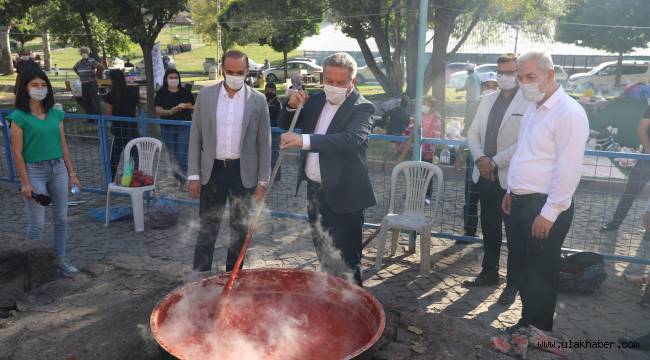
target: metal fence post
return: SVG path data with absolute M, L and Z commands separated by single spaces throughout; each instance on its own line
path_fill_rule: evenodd
M 110 158 L 111 154 L 110 153 L 111 147 L 109 146 L 107 122 L 102 115 L 97 116 L 98 126 L 98 134 L 100 142 L 100 146 L 101 150 L 104 179 L 104 184 L 106 188 L 112 180 L 111 175 Z
M 140 131 L 142 136 L 145 137 L 147 136 L 147 124 L 146 111 L 143 109 L 141 109 L 140 114 Z
M 16 175 L 14 169 L 12 151 L 10 143 L 10 136 L 7 123 L 4 117 L 3 113 L 0 113 L 0 126 L 1 124 L 4 140 L 6 161 L 8 169 L 8 176 L 11 181 L 15 180 Z

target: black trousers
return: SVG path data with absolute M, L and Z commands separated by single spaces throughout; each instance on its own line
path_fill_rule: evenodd
M 612 222 L 618 225 L 622 223 L 629 211 L 636 198 L 641 192 L 650 179 L 650 161 L 646 160 L 638 160 L 631 170 L 624 192 L 621 197 L 614 215 Z
M 86 113 L 96 115 L 101 114 L 101 110 L 97 93 L 98 89 L 96 82 L 92 81 L 93 82 L 86 82 L 82 83 L 82 105 Z
M 532 226 L 535 219 L 539 214 L 547 199 L 547 194 L 531 194 L 529 195 L 512 195 L 510 230 L 509 242 L 512 242 L 509 251 L 516 266 L 525 269 L 521 279 L 520 294 L 522 301 L 522 311 L 520 325 L 532 325 L 542 330 L 552 331 L 553 323 L 553 317 L 557 300 L 561 251 L 562 245 L 572 222 L 574 210 L 573 205 L 559 215 L 552 227 L 547 239 L 539 239 L 532 236 Z
M 350 279 L 350 275 L 357 285 L 362 286 L 362 269 L 361 265 L 362 249 L 362 228 L 364 220 L 363 210 L 342 214 L 335 213 L 328 205 L 324 193 L 320 184 L 312 181 L 308 181 L 308 216 L 311 228 L 313 242 L 322 270 L 335 276 Z
M 211 271 L 215 244 L 217 239 L 224 210 L 227 200 L 230 205 L 230 217 L 231 239 L 228 248 L 226 263 L 226 271 L 233 270 L 247 232 L 249 221 L 249 210 L 251 206 L 254 189 L 245 189 L 241 180 L 239 160 L 229 161 L 227 165 L 221 160 L 215 160 L 209 182 L 201 187 L 199 215 L 200 221 L 200 228 L 194 254 L 193 269 L 197 271 Z
M 508 228 L 509 217 L 502 212 L 501 203 L 506 191 L 500 185 L 498 177 L 495 176 L 495 181 L 490 181 L 480 176 L 478 183 L 474 184 L 478 194 L 481 207 L 480 215 L 484 246 L 484 254 L 482 264 L 482 273 L 488 275 L 498 276 L 500 253 L 501 245 L 503 237 L 503 222 Z M 509 280 L 511 275 L 510 268 L 510 261 L 508 261 L 509 266 L 507 276 Z M 508 281 L 508 285 L 512 285 L 512 281 Z M 514 273 L 521 273 L 520 269 Z M 508 249 L 510 246 L 510 242 L 508 242 Z
M 470 152 L 467 152 L 466 159 L 465 189 L 465 203 L 463 207 L 464 221 L 464 229 L 465 235 L 471 236 L 475 236 L 477 230 L 478 220 L 478 209 L 479 195 L 475 184 L 472 179 L 474 166 L 474 160 Z

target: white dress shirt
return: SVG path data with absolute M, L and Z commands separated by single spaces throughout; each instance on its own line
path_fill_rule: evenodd
M 545 219 L 554 222 L 561 213 L 570 207 L 573 195 L 580 181 L 582 164 L 586 143 L 589 133 L 588 119 L 583 108 L 560 88 L 538 108 L 534 102 L 530 104 L 522 120 L 516 151 L 511 160 L 508 176 L 508 192 L 520 195 L 535 193 L 547 194 L 548 198 L 540 213 Z
M 245 102 L 244 91 L 244 87 L 237 91 L 231 99 L 224 85 L 220 91 L 217 105 L 216 114 L 217 123 L 216 130 L 216 158 L 221 160 L 226 159 L 239 159 L 241 150 L 240 146 Z
M 326 101 L 320 115 L 315 129 L 314 134 L 324 135 L 332 122 L 334 116 L 340 107 L 341 106 L 332 104 L 328 101 Z M 319 159 L 319 153 L 315 152 L 309 152 L 307 155 L 305 169 L 306 176 L 311 180 L 319 183 L 322 181 L 321 177 Z M 303 134 L 302 137 L 303 143 L 302 150 L 311 150 L 310 138 L 310 134 Z
M 244 112 L 245 100 L 245 91 L 244 87 L 237 91 L 231 99 L 225 87 L 222 84 L 217 101 L 216 114 L 216 124 L 215 128 L 216 134 L 216 158 L 221 160 L 228 159 L 239 159 L 241 151 L 241 136 Z M 190 175 L 187 180 L 200 180 L 200 175 Z

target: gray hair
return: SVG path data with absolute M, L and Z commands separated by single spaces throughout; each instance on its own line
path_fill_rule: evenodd
M 347 53 L 343 52 L 339 52 L 329 56 L 324 60 L 322 64 L 323 70 L 328 66 L 340 67 L 349 70 L 351 77 L 349 78 L 353 79 L 357 76 L 357 64 L 355 60 L 352 56 Z
M 539 67 L 544 71 L 546 71 L 554 69 L 554 65 L 550 54 L 544 51 L 530 51 L 523 54 L 517 58 L 517 63 L 519 67 L 524 63 L 531 60 L 537 60 Z
M 90 49 L 87 47 L 81 47 L 79 51 L 82 54 L 90 54 Z

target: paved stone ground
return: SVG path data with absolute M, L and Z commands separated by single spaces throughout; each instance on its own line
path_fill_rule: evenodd
M 476 330 L 512 325 L 518 318 L 521 306 L 519 300 L 507 308 L 494 304 L 504 284 L 495 289 L 464 289 L 461 282 L 477 274 L 480 268 L 481 250 L 479 245 L 460 245 L 448 240 L 433 239 L 432 250 L 433 262 L 431 275 L 419 276 L 418 254 L 405 253 L 401 246 L 394 258 L 385 258 L 384 266 L 379 273 L 370 268 L 374 262 L 375 250 L 372 245 L 364 252 L 365 285 L 389 309 L 395 306 L 408 309 L 418 309 L 450 319 L 463 319 Z M 165 231 L 147 229 L 144 233 L 133 233 L 133 223 L 129 220 L 112 223 L 107 229 L 88 216 L 88 208 L 104 206 L 104 197 L 85 193 L 83 197 L 88 203 L 70 208 L 70 235 L 68 251 L 70 261 L 79 267 L 90 268 L 106 261 L 114 261 L 125 255 L 142 259 L 143 264 L 169 264 L 165 269 L 171 288 L 189 269 L 192 259 L 194 241 L 197 231 L 196 220 L 199 211 L 193 206 L 182 206 L 182 220 L 178 225 Z M 607 262 L 608 278 L 600 292 L 590 296 L 561 295 L 557 307 L 556 333 L 570 340 L 614 340 L 623 335 L 641 335 L 650 330 L 650 310 L 641 308 L 638 304 L 642 295 L 642 287 L 623 281 L 622 273 L 636 266 L 635 272 L 644 271 L 642 267 L 616 262 Z M 317 261 L 309 238 L 307 224 L 301 220 L 265 218 L 259 229 L 251 247 L 246 266 L 254 268 L 273 267 L 316 269 Z M 24 233 L 25 225 L 22 204 L 13 184 L 0 183 L 0 232 Z M 612 350 L 579 350 L 571 357 L 585 359 L 649 359 L 648 353 L 616 349 Z M 228 229 L 224 225 L 215 254 L 215 264 L 222 272 L 225 258 L 224 240 L 229 238 Z M 26 316 L 3 324 L 0 320 L 0 339 L 3 331 L 11 331 L 30 318 Z M 29 324 L 31 330 L 40 328 L 39 333 L 47 333 L 47 324 Z M 50 217 L 48 213 L 47 235 L 51 230 Z M 502 268 L 505 268 L 505 254 L 502 254 Z M 149 308 L 142 307 L 139 311 L 147 313 Z M 447 339 L 461 343 L 464 339 Z M 116 201 L 126 203 L 126 197 Z M 86 318 L 75 319 L 69 321 L 81 321 Z M 157 292 L 150 297 L 161 296 Z M 437 317 L 429 317 L 435 323 Z

